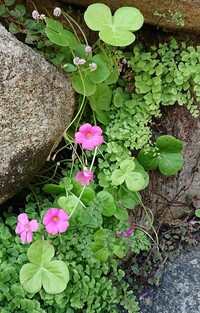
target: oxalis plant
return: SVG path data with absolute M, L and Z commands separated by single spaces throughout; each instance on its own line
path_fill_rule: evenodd
M 135 39 L 134 32 L 141 28 L 144 18 L 138 9 L 130 7 L 119 8 L 113 15 L 108 6 L 98 3 L 89 6 L 84 15 L 86 25 L 92 30 L 98 32 L 99 38 L 91 48 L 82 29 L 67 13 L 58 8 L 53 9 L 55 18 L 64 17 L 73 31 L 69 31 L 58 20 L 47 17 L 35 9 L 32 13 L 32 19 L 25 19 L 25 10 L 21 4 L 9 9 L 15 1 L 5 1 L 0 6 L 0 15 L 8 20 L 11 16 L 10 30 L 15 34 L 26 27 L 27 33 L 26 41 L 32 44 L 36 40 L 38 49 L 44 49 L 46 57 L 56 65 L 61 67 L 71 78 L 74 89 L 80 96 L 79 104 L 74 118 L 65 132 L 64 137 L 71 158 L 62 169 L 59 178 L 52 177 L 43 187 L 43 191 L 34 189 L 27 198 L 28 202 L 25 212 L 21 212 L 18 216 L 6 217 L 6 223 L 11 229 L 2 226 L 1 233 L 2 245 L 8 246 L 7 253 L 13 252 L 12 245 L 17 245 L 17 256 L 20 282 L 23 286 L 23 293 L 17 284 L 17 292 L 24 297 L 24 292 L 30 296 L 35 294 L 35 301 L 40 298 L 45 312 L 75 312 L 79 310 L 90 313 L 97 312 L 118 312 L 120 304 L 130 312 L 138 312 L 138 306 L 124 279 L 125 272 L 118 269 L 117 260 L 122 259 L 129 253 L 137 254 L 144 250 L 148 250 L 152 243 L 159 250 L 158 237 L 153 224 L 153 213 L 143 204 L 140 192 L 148 186 L 149 176 L 147 171 L 159 169 L 162 174 L 167 176 L 174 175 L 183 167 L 182 142 L 169 135 L 159 137 L 153 145 L 144 148 L 145 142 L 138 144 L 137 150 L 140 150 L 136 158 L 131 154 L 135 148 L 128 143 L 130 133 L 124 134 L 126 140 L 120 150 L 115 137 L 114 144 L 109 144 L 113 136 L 116 125 L 110 125 L 110 116 L 126 120 L 124 130 L 129 127 L 129 121 L 137 114 L 145 118 L 144 126 L 151 122 L 146 106 L 158 116 L 161 93 L 161 76 L 165 68 L 156 61 L 150 62 L 150 54 L 144 54 L 140 63 L 138 50 L 127 65 L 132 67 L 135 72 L 138 97 L 125 92 L 119 78 L 120 74 L 121 59 L 126 63 L 123 52 L 118 47 L 124 47 L 133 43 Z M 132 225 L 129 221 L 129 214 L 139 205 L 145 210 L 149 224 L 149 228 Z M 140 72 L 150 70 L 160 77 L 151 77 Z M 21 236 L 15 238 L 15 242 L 11 241 L 10 230 Z M 9 307 L 9 312 L 15 312 L 16 303 Z M 1 277 L 5 288 L 8 281 Z M 144 84 L 146 77 L 152 84 Z M 80 40 L 76 26 L 84 41 Z M 127 112 L 133 112 L 127 120 Z M 3 255 L 6 267 L 6 251 Z M 42 312 L 36 303 L 37 312 Z M 19 239 L 23 245 L 23 249 L 19 244 Z M 199 57 L 193 54 L 193 59 Z M 7 259 L 13 261 L 10 255 Z M 15 25 L 14 19 L 19 20 Z

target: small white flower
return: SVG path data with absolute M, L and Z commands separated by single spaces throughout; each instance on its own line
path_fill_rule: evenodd
M 82 58 L 83 59 L 79 59 L 79 64 L 81 65 L 85 64 L 86 60 Z
M 53 12 L 53 14 L 55 17 L 59 17 L 61 14 L 61 9 L 58 7 L 56 7 Z
M 44 15 L 46 14 L 41 14 L 39 18 L 40 20 L 44 20 L 46 16 Z
M 89 64 L 89 67 L 90 71 L 95 71 L 97 68 L 97 64 L 93 62 L 94 63 Z
M 75 57 L 73 60 L 73 62 L 75 65 L 79 65 L 79 62 L 80 58 L 79 57 Z
M 40 15 L 37 10 L 33 10 L 32 13 L 32 18 L 36 20 L 40 18 Z
M 85 51 L 86 53 L 90 53 L 92 50 L 92 49 L 89 45 L 85 47 Z

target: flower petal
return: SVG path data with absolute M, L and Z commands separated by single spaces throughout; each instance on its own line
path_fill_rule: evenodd
M 26 213 L 21 213 L 23 214 L 19 214 L 18 217 L 18 221 L 23 225 L 27 225 L 29 222 L 28 217 Z
M 58 214 L 59 220 L 58 225 L 63 221 L 67 221 L 69 218 L 68 214 L 64 211 L 66 210 L 60 209 Z
M 23 225 L 19 222 L 18 221 L 15 231 L 15 233 L 18 234 L 24 231 L 25 229 L 26 231 L 26 229 L 25 225 Z
M 59 222 L 57 226 L 58 226 L 58 229 L 60 233 L 65 232 L 69 226 L 69 225 L 68 221 L 62 221 L 64 222 Z
M 52 223 L 53 218 L 58 215 L 58 208 L 52 208 L 48 210 L 43 218 L 43 221 L 42 221 L 44 225 L 46 225 L 50 223 L 51 221 Z
M 59 231 L 57 225 L 57 223 L 51 222 L 47 224 L 46 227 L 46 231 L 50 234 L 54 235 L 58 233 Z
M 27 231 L 23 231 L 20 236 L 20 239 L 23 245 L 25 243 L 27 234 Z
M 86 135 L 87 133 L 91 133 L 91 131 L 93 127 L 91 124 L 87 123 L 83 125 L 79 128 L 79 132 L 80 132 Z
M 92 135 L 102 135 L 103 131 L 102 130 L 99 126 L 93 126 L 90 132 L 91 132 Z
M 77 132 L 75 135 L 75 139 L 76 143 L 82 143 L 87 139 L 85 134 L 81 133 L 82 132 Z
M 38 224 L 37 220 L 33 220 L 29 222 L 30 231 L 33 232 L 37 231 L 38 229 Z
M 84 177 L 84 173 L 82 172 L 78 172 L 76 176 L 76 180 L 78 181 L 83 179 Z
M 83 149 L 89 150 L 93 150 L 95 146 L 93 142 L 92 137 L 88 139 L 83 142 L 82 145 Z
M 98 135 L 94 135 L 91 139 L 92 139 L 94 146 L 100 146 L 104 141 L 103 137 Z
M 31 231 L 27 231 L 26 236 L 26 237 L 28 243 L 32 242 L 32 232 Z

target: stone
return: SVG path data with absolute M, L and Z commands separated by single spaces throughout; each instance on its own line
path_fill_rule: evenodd
M 172 263 L 168 262 L 165 265 L 162 278 L 161 278 L 159 286 L 149 287 L 148 292 L 150 293 L 149 297 L 140 300 L 140 307 L 142 313 L 167 313 L 171 312 L 182 313 L 200 313 L 200 283 L 199 285 L 200 277 L 200 243 L 198 245 L 194 247 L 190 246 Z
M 3 27 L 0 24 L 0 149 L 0 203 L 5 201 L 25 186 L 33 175 L 38 171 L 45 161 L 52 150 L 59 142 L 65 129 L 69 123 L 73 113 L 75 102 L 74 93 L 69 80 L 64 73 L 49 63 L 39 54 L 29 47 L 20 42 Z
M 130 6 L 138 8 L 144 16 L 145 23 L 171 29 L 188 30 L 193 32 L 200 33 L 200 21 L 199 17 L 200 13 L 200 0 L 179 0 L 181 1 L 173 0 L 153 0 L 118 0 L 114 1 L 110 0 L 103 0 L 99 2 L 107 5 L 114 11 L 118 8 L 124 6 Z M 61 0 L 65 2 L 82 6 L 87 6 L 91 4 L 98 2 L 93 0 L 83 0 L 85 1 L 77 0 Z M 184 20 L 184 27 L 176 23 L 176 17 L 181 14 L 179 21 Z

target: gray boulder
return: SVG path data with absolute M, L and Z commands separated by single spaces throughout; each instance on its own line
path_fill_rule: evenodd
M 39 54 L 29 47 L 20 42 L 13 36 L 0 24 L 0 204 L 9 198 L 25 186 L 30 179 L 41 167 L 54 147 L 58 144 L 67 125 L 68 125 L 73 113 L 75 101 L 73 90 L 69 81 L 63 73 L 50 64 Z
M 150 287 L 148 291 L 150 293 L 149 297 L 140 300 L 140 307 L 142 313 L 200 313 L 200 283 L 199 285 L 200 278 L 200 243 L 195 247 L 190 247 L 182 253 L 180 257 L 176 259 L 173 263 L 167 263 L 165 267 L 163 272 L 163 276 L 158 287 Z

